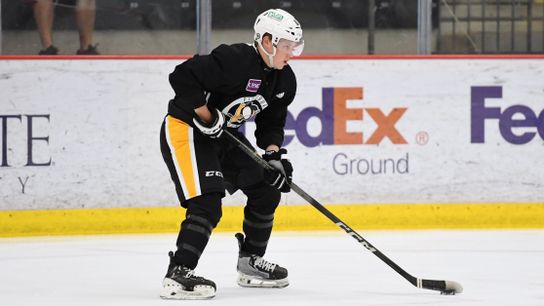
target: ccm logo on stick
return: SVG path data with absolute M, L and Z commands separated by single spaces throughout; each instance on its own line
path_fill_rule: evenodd
M 531 141 L 538 133 L 540 138 L 544 140 L 544 110 L 541 110 L 538 116 L 532 109 L 524 105 L 518 104 L 510 106 L 503 110 L 499 107 L 486 107 L 485 100 L 491 98 L 497 99 L 502 98 L 502 86 L 473 86 L 471 89 L 471 143 L 485 143 L 485 121 L 489 119 L 497 119 L 501 136 L 508 142 L 512 144 L 525 144 Z M 534 128 L 537 130 L 514 133 L 514 128 Z
M 372 252 L 376 252 L 377 250 L 370 245 L 366 240 L 357 233 L 352 230 L 352 229 L 342 222 L 336 222 L 335 224 L 341 228 L 354 238 L 367 249 Z

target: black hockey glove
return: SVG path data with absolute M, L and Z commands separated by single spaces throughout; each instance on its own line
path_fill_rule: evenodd
M 288 193 L 291 189 L 290 185 L 292 180 L 292 176 L 293 168 L 291 163 L 286 159 L 282 159 L 281 155 L 287 153 L 287 150 L 282 148 L 278 152 L 274 151 L 268 151 L 263 155 L 263 159 L 267 161 L 275 170 L 269 170 L 265 171 L 265 181 L 269 184 L 275 187 L 284 193 Z
M 219 138 L 223 132 L 223 129 L 226 124 L 225 116 L 217 109 L 211 109 L 212 119 L 212 123 L 208 124 L 204 122 L 197 116 L 193 119 L 194 125 L 205 135 L 211 138 Z

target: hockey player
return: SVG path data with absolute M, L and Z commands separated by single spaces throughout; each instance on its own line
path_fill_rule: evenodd
M 162 125 L 160 137 L 162 154 L 170 172 L 181 206 L 187 209 L 177 240 L 177 251 L 169 253 L 170 264 L 163 282 L 162 298 L 173 299 L 206 299 L 215 296 L 216 286 L 213 281 L 195 275 L 194 270 L 213 230 L 221 218 L 221 202 L 227 188 L 230 194 L 239 189 L 248 197 L 244 210 L 243 233 L 235 234 L 239 244 L 238 264 L 238 285 L 245 287 L 261 287 L 280 288 L 288 285 L 287 269 L 263 259 L 271 233 L 275 210 L 279 203 L 282 192 L 289 192 L 293 168 L 290 162 L 282 156 L 288 152 L 282 147 L 288 105 L 293 101 L 296 90 L 296 78 L 287 61 L 303 51 L 302 27 L 293 16 L 281 9 L 270 9 L 258 16 L 254 25 L 254 44 L 220 45 L 208 55 L 201 56 L 197 55 L 176 67 L 168 78 L 176 96 L 169 102 L 168 113 Z M 277 170 L 265 171 L 243 152 L 221 136 L 225 128 L 246 144 L 251 144 L 237 129 L 249 118 L 255 119 L 257 146 L 265 151 L 263 157 Z

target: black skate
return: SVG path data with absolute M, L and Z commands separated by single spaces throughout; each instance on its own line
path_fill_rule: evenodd
M 263 258 L 255 254 L 250 254 L 242 251 L 242 246 L 244 242 L 244 234 L 238 233 L 234 236 L 238 239 L 239 247 L 239 254 L 237 266 L 238 276 L 238 284 L 243 287 L 274 288 L 282 288 L 288 286 L 289 282 L 287 278 L 288 270 L 276 264 L 268 262 Z
M 173 252 L 169 252 L 170 262 L 167 273 L 163 281 L 163 289 L 160 295 L 162 299 L 188 299 L 192 300 L 203 299 L 209 299 L 215 297 L 216 286 L 213 281 L 200 277 L 194 275 L 194 270 L 193 270 L 181 265 L 176 265 L 173 258 L 174 256 Z

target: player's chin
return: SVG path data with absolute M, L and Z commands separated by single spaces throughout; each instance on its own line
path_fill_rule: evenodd
M 286 66 L 288 65 L 287 61 L 284 61 L 280 63 L 281 64 L 276 66 L 279 66 L 275 69 L 281 70 Z

